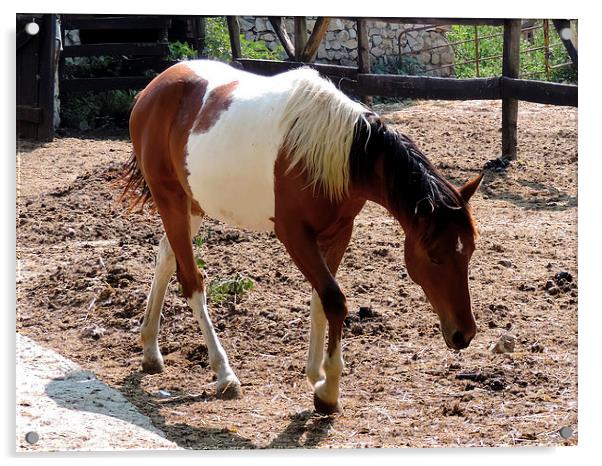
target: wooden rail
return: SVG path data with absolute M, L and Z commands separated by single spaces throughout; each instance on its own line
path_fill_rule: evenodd
M 517 79 L 504 77 L 478 78 L 469 79 L 445 78 L 423 76 L 381 75 L 366 73 L 359 73 L 356 67 L 296 62 L 279 62 L 267 60 L 241 59 L 237 60 L 245 70 L 261 75 L 270 76 L 303 66 L 312 67 L 330 79 L 342 89 L 351 91 L 357 95 L 375 95 L 400 98 L 452 100 L 497 100 L 505 98 L 555 105 L 578 106 L 578 87 L 574 85 L 552 83 L 541 81 Z

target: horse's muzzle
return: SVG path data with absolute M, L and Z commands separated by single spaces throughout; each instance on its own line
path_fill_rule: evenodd
M 445 331 L 442 332 L 445 341 L 447 345 L 450 349 L 457 350 L 461 350 L 467 348 L 474 337 L 476 332 L 474 331 L 464 332 L 457 330 L 452 334 L 451 338 L 448 338 Z

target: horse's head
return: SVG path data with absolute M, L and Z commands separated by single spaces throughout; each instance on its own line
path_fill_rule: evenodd
M 405 259 L 408 272 L 413 281 L 420 285 L 440 319 L 442 333 L 448 347 L 458 350 L 468 347 L 476 332 L 476 323 L 472 312 L 470 294 L 468 284 L 468 265 L 475 248 L 475 229 L 472 223 L 472 217 L 467 203 L 478 187 L 482 177 L 476 177 L 457 191 L 465 203 L 465 207 L 456 210 L 436 207 L 428 200 L 419 202 L 416 207 L 416 216 L 415 227 L 406 230 L 405 249 Z

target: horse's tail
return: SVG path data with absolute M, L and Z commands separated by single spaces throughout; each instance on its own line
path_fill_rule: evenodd
M 127 202 L 130 210 L 133 210 L 138 207 L 141 211 L 146 204 L 153 208 L 152 195 L 140 167 L 139 158 L 133 148 L 129 159 L 124 166 L 119 178 L 122 189 L 122 193 L 117 202 Z M 134 108 L 140 93 L 134 97 L 130 110 L 130 115 Z

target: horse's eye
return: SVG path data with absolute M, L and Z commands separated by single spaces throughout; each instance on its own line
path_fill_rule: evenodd
M 430 257 L 430 260 L 432 264 L 439 265 L 441 264 L 441 261 L 440 260 L 436 258 Z

